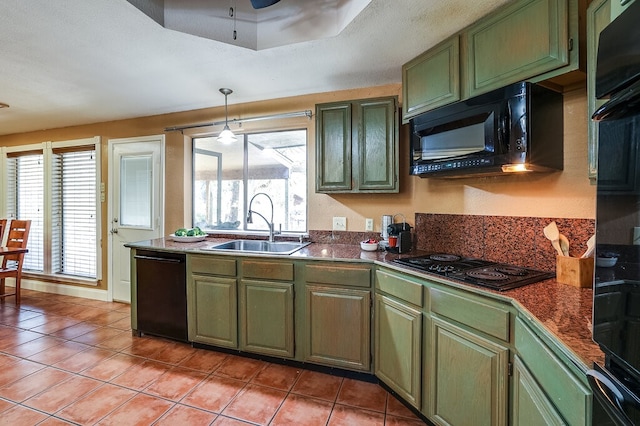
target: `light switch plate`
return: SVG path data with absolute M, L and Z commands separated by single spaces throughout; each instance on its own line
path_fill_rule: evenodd
M 374 226 L 374 222 L 373 218 L 366 218 L 365 221 L 365 231 L 373 231 Z
M 640 227 L 634 227 L 633 230 L 633 244 L 636 245 L 640 245 Z
M 333 217 L 333 230 L 340 231 L 346 231 L 346 217 Z

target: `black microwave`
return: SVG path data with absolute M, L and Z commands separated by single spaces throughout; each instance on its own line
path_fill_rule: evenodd
M 473 175 L 492 175 L 510 172 L 545 171 L 563 170 L 563 99 L 561 93 L 529 82 L 519 82 L 475 97 L 420 114 L 410 120 L 411 137 L 410 162 L 410 174 L 422 177 L 463 177 Z

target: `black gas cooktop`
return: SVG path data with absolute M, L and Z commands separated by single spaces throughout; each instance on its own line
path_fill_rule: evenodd
M 467 283 L 491 288 L 500 291 L 508 290 L 554 277 L 553 273 L 541 271 L 479 259 L 462 257 L 457 255 L 445 254 L 431 254 L 423 256 L 395 259 L 394 261 L 420 270 L 447 277 Z

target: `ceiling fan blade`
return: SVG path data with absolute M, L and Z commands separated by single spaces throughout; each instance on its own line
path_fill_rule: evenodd
M 275 4 L 279 2 L 281 0 L 250 0 L 252 5 L 254 9 L 259 9 L 267 7 Z

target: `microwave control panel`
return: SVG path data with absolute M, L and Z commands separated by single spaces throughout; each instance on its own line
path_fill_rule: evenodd
M 474 158 L 472 159 L 458 160 L 435 163 L 414 165 L 411 169 L 411 174 L 415 175 L 433 172 L 454 170 L 459 169 L 492 166 L 494 165 L 494 158 Z

